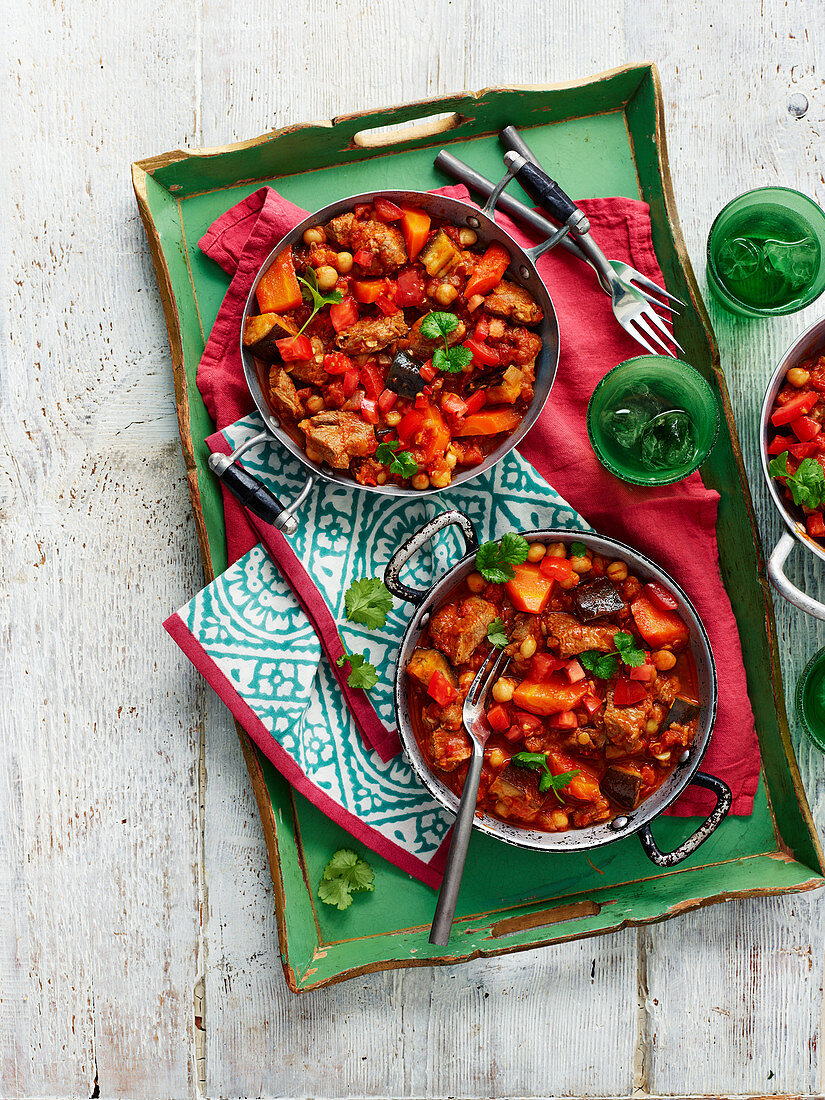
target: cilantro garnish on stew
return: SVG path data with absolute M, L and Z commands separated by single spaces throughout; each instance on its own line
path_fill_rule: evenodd
M 384 441 L 379 444 L 375 453 L 376 460 L 384 465 L 388 465 L 390 473 L 395 474 L 403 478 L 409 478 L 418 472 L 419 468 L 417 463 L 411 452 L 398 450 L 401 446 L 400 441 Z
M 495 618 L 489 625 L 487 629 L 487 639 L 495 648 L 503 648 L 507 645 L 509 640 L 506 631 L 505 625 L 501 618 Z
M 340 910 L 345 910 L 351 905 L 353 893 L 374 891 L 374 873 L 367 862 L 363 860 L 352 850 L 342 849 L 334 853 L 324 870 L 322 879 L 319 885 L 318 896 L 326 904 L 333 905 Z
M 563 801 L 557 792 L 569 784 L 572 779 L 581 774 L 581 769 L 571 770 L 554 777 L 547 764 L 546 753 L 519 752 L 511 757 L 511 763 L 516 766 L 542 772 L 539 779 L 538 788 L 540 793 L 545 793 L 552 790 L 559 802 Z
M 342 293 L 336 289 L 327 294 L 322 293 L 318 287 L 315 269 L 307 265 L 306 270 L 307 278 L 296 276 L 302 287 L 302 295 L 306 301 L 313 303 L 313 310 L 299 331 L 299 335 L 303 332 L 315 316 L 324 305 L 338 304 L 343 301 Z
M 352 582 L 345 595 L 346 616 L 348 620 L 361 624 L 372 630 L 382 627 L 386 624 L 386 617 L 392 606 L 392 596 L 383 582 L 377 578 L 364 578 Z
M 820 464 L 813 458 L 803 458 L 794 474 L 790 473 L 788 466 L 789 451 L 784 451 L 769 462 L 769 475 L 774 478 L 780 477 L 785 479 L 785 483 L 791 492 L 795 505 L 815 509 L 825 503 L 825 472 Z
M 570 552 L 570 557 L 582 557 L 586 556 L 586 547 L 584 543 L 576 541 L 570 544 L 569 550 Z
M 646 663 L 646 652 L 637 646 L 632 634 L 624 632 L 617 632 L 614 636 L 614 643 L 623 663 L 631 667 L 638 667 Z
M 484 542 L 476 553 L 475 563 L 477 569 L 489 583 L 500 584 L 505 583 L 515 576 L 512 566 L 523 563 L 527 558 L 528 544 L 524 537 L 513 532 L 506 532 L 498 542 L 494 541 Z
M 579 654 L 577 658 L 582 667 L 600 679 L 610 679 L 618 671 L 618 655 L 614 653 L 607 653 L 597 650 L 588 650 Z
M 420 333 L 427 339 L 444 339 L 444 348 L 437 348 L 432 357 L 433 366 L 440 370 L 452 373 L 458 373 L 473 360 L 473 354 L 469 349 L 460 345 L 450 347 L 446 338 L 458 327 L 458 318 L 452 313 L 432 311 L 421 320 Z

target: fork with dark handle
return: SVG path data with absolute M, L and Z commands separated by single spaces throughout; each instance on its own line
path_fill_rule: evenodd
M 620 261 L 607 260 L 619 278 L 628 283 L 637 291 L 642 287 L 679 305 L 684 305 L 685 303 L 634 268 Z M 541 169 L 541 163 L 519 132 L 513 125 L 504 128 L 499 134 L 499 140 L 506 150 L 516 152 Z M 645 294 L 649 301 L 657 301 Z
M 473 750 L 463 787 L 458 811 L 454 825 L 443 878 L 428 942 L 441 946 L 448 945 L 463 873 L 474 818 L 483 761 L 484 748 L 491 731 L 484 715 L 484 702 L 489 688 L 504 669 L 510 658 L 505 652 L 493 649 L 482 664 L 471 685 L 463 705 L 462 718 L 465 729 L 470 738 Z

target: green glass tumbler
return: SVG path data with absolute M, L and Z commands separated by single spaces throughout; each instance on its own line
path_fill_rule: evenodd
M 798 719 L 809 739 L 820 750 L 825 752 L 825 647 L 816 652 L 805 667 L 797 682 L 795 697 L 795 706 Z
M 810 198 L 792 189 L 775 187 L 752 190 L 732 200 L 719 214 L 712 225 L 707 242 L 707 280 L 713 294 L 727 310 L 749 317 L 773 316 L 793 313 L 810 304 L 825 290 L 825 212 Z
M 587 431 L 595 454 L 604 467 L 624 481 L 640 486 L 659 486 L 681 481 L 698 468 L 713 448 L 719 427 L 719 409 L 712 390 L 702 376 L 687 363 L 665 356 L 644 355 L 628 360 L 616 366 L 601 379 L 591 396 L 587 413 Z

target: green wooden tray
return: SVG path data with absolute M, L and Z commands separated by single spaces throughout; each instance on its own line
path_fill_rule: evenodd
M 495 134 L 508 122 L 527 130 L 528 143 L 556 172 L 565 191 L 581 198 L 615 194 L 647 200 L 651 208 L 654 243 L 669 290 L 692 304 L 675 323 L 686 357 L 715 387 L 725 413 L 720 438 L 702 475 L 721 495 L 717 530 L 724 579 L 738 621 L 764 766 L 752 817 L 729 817 L 693 858 L 667 874 L 653 868 L 634 837 L 586 855 L 545 855 L 514 850 L 480 834 L 473 839 L 452 940 L 447 949 L 430 946 L 426 937 L 434 906 L 434 892 L 371 854 L 376 892 L 343 913 L 318 903 L 314 892 L 329 854 L 352 840 L 291 788 L 238 730 L 263 821 L 270 856 L 284 969 L 290 987 L 298 992 L 378 969 L 449 962 L 521 949 L 663 919 L 696 907 L 731 898 L 811 889 L 823 884 L 823 859 L 795 763 L 787 725 L 771 603 L 755 520 L 718 353 L 681 236 L 667 165 L 661 95 L 655 66 L 644 64 L 611 71 L 577 85 L 486 90 L 289 128 L 221 149 L 169 153 L 133 165 L 134 186 L 159 280 L 172 351 L 182 444 L 207 579 L 226 567 L 226 544 L 219 490 L 207 467 L 204 439 L 214 430 L 195 384 L 196 366 L 228 283 L 225 273 L 198 251 L 196 241 L 219 214 L 266 181 L 303 208 L 314 209 L 346 194 L 402 184 L 426 190 L 446 183 L 433 168 L 434 154 L 445 144 L 488 176 L 499 178 L 502 160 Z M 657 841 L 672 848 L 695 826 L 694 819 L 663 818 L 656 824 Z

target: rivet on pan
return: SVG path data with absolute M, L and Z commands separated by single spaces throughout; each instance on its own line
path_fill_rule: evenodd
M 426 612 L 422 617 L 419 624 L 422 629 L 427 626 L 430 620 L 430 612 Z
M 629 820 L 626 816 L 619 816 L 610 821 L 610 826 L 614 831 L 618 831 L 627 827 Z
M 525 266 L 520 267 L 520 273 L 522 278 L 526 279 L 530 277 L 530 270 Z
M 479 220 L 475 216 L 471 216 L 467 218 L 467 224 L 471 227 L 475 229 L 479 228 L 480 224 Z
M 680 756 L 678 760 L 679 763 L 682 764 L 686 763 L 690 757 L 690 750 L 685 750 Z

